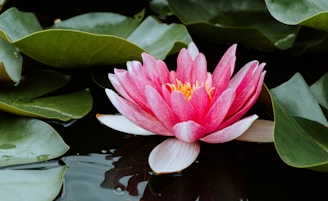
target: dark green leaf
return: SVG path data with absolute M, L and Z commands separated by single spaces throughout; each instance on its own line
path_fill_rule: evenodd
M 58 67 L 79 67 L 102 66 L 117 64 L 123 64 L 129 60 L 141 60 L 141 52 L 147 52 L 160 59 L 166 58 L 167 54 L 172 54 L 184 47 L 192 40 L 184 26 L 180 24 L 172 24 L 168 25 L 157 21 L 152 17 L 147 18 L 131 33 L 131 28 L 127 26 L 126 22 L 117 23 L 117 14 L 115 18 L 108 18 L 107 29 L 111 28 L 115 29 L 121 27 L 128 29 L 121 32 L 124 36 L 120 36 L 105 34 L 96 34 L 88 32 L 70 29 L 51 29 L 43 30 L 33 14 L 21 12 L 14 8 L 8 10 L 0 16 L 0 34 L 6 39 L 14 45 L 22 52 L 34 59 L 45 64 Z M 97 27 L 90 28 L 90 24 L 99 23 L 100 16 L 99 12 L 96 18 L 87 20 L 86 28 L 79 24 L 78 29 L 100 31 Z M 17 26 L 10 26 L 14 21 Z M 130 33 L 128 38 L 123 37 Z M 72 23 L 68 23 L 67 28 Z M 9 26 L 16 28 L 7 28 Z M 114 33 L 119 35 L 119 32 Z
M 294 167 L 307 168 L 319 171 L 328 171 L 328 134 L 327 121 L 316 99 L 312 94 L 307 84 L 300 74 L 297 73 L 288 81 L 273 89 L 271 88 L 275 122 L 274 140 L 277 151 L 282 160 L 289 165 Z
M 273 50 L 276 49 L 289 49 L 293 44 L 300 27 L 294 26 L 287 26 L 274 20 L 269 14 L 263 1 L 259 0 L 244 0 L 232 1 L 228 0 L 220 1 L 211 0 L 201 1 L 194 1 L 190 0 L 186 1 L 179 1 L 169 0 L 169 5 L 174 13 L 194 34 L 198 35 L 207 40 L 218 43 L 241 43 L 259 49 Z
M 92 109 L 92 98 L 90 93 L 86 91 L 83 91 L 60 95 L 46 96 L 48 94 L 64 86 L 69 80 L 68 76 L 52 71 L 35 71 L 35 72 L 26 76 L 19 85 L 15 86 L 11 85 L 4 85 L 0 87 L 0 108 L 1 110 L 19 115 L 49 119 L 54 119 L 63 121 L 67 121 L 73 119 L 78 119 L 86 115 Z

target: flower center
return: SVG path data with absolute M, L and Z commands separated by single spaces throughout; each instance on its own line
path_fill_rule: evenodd
M 200 83 L 197 81 L 193 84 L 192 84 L 189 82 L 182 83 L 179 79 L 176 79 L 176 84 L 168 83 L 167 84 L 167 85 L 171 91 L 171 92 L 176 91 L 178 91 L 182 93 L 186 98 L 189 101 L 191 97 L 195 90 L 199 87 L 204 87 L 206 90 L 210 99 L 211 100 L 212 100 L 213 90 L 214 92 L 214 87 L 210 87 L 207 81 L 204 83 L 205 82 Z

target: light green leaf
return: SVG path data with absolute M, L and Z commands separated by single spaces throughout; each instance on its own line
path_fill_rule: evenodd
M 155 57 L 159 59 L 164 59 L 168 54 L 172 54 L 177 52 L 187 44 L 192 41 L 185 26 L 178 24 L 161 24 L 159 27 L 159 21 L 151 17 L 147 17 L 143 22 L 127 39 L 129 41 L 143 48 L 146 52 L 150 53 Z
M 317 100 L 319 104 L 328 110 L 328 73 L 327 73 L 320 78 L 320 79 L 310 86 L 310 89 L 313 94 Z
M 23 53 L 40 62 L 51 66 L 72 68 L 77 67 L 104 66 L 118 64 L 123 64 L 129 60 L 141 60 L 141 52 L 147 52 L 153 55 L 159 59 L 164 59 L 168 54 L 172 54 L 184 47 L 192 40 L 188 32 L 184 26 L 180 24 L 173 24 L 169 25 L 156 21 L 153 17 L 149 17 L 142 22 L 138 28 L 134 29 L 132 33 L 125 22 L 123 24 L 117 24 L 117 17 L 107 19 L 110 21 L 105 25 L 115 29 L 122 26 L 128 29 L 114 34 L 125 33 L 121 36 L 106 34 L 97 34 L 78 30 L 68 29 L 51 29 L 43 30 L 41 29 L 33 14 L 21 12 L 14 8 L 8 10 L 0 16 L 0 34 L 19 49 Z M 90 24 L 95 23 L 99 23 L 100 14 L 97 15 L 93 22 L 90 18 L 85 25 L 84 29 L 89 31 L 96 32 L 100 30 L 96 27 L 90 28 Z M 17 23 L 18 28 L 7 28 L 13 22 Z M 77 28 L 82 29 L 84 25 L 79 25 Z M 124 37 L 131 32 L 128 39 Z M 17 34 L 18 29 L 23 29 Z M 3 23 L 1 19 L 4 19 Z
M 291 79 L 275 88 L 271 89 L 271 92 L 274 96 L 281 104 L 284 110 L 286 110 L 289 114 L 293 116 L 297 116 L 316 121 L 324 125 L 328 124 L 327 120 L 324 115 L 317 100 L 313 95 L 307 84 L 303 78 L 299 73 L 296 73 Z
M 20 81 L 21 77 L 22 67 L 23 60 L 21 55 L 15 46 L 12 45 L 6 41 L 4 39 L 0 38 L 0 50 L 1 48 L 0 55 L 0 60 L 1 64 L 0 65 L 0 82 L 6 82 L 10 80 L 16 83 Z
M 65 143 L 58 133 L 49 125 L 41 120 L 19 117 L 12 116 L 1 114 L 0 119 L 0 167 L 5 166 L 13 165 L 30 163 L 48 160 L 58 157 L 64 154 L 69 148 Z
M 328 172 L 328 134 L 327 121 L 316 99 L 312 94 L 308 86 L 300 74 L 296 73 L 290 80 L 271 90 L 272 94 L 272 99 L 274 111 L 275 126 L 274 131 L 274 140 L 277 151 L 279 155 L 286 164 L 294 167 L 314 169 L 313 170 Z
M 296 26 L 287 26 L 274 20 L 268 12 L 264 3 L 262 0 L 240 0 L 234 1 L 228 0 L 218 1 L 214 0 L 196 1 L 189 0 L 185 1 L 180 1 L 168 0 L 170 7 L 175 15 L 185 24 L 191 32 L 211 42 L 228 44 L 235 43 L 240 43 L 259 49 L 271 50 L 278 49 L 287 49 L 292 47 L 300 28 Z
M 62 166 L 49 169 L 37 170 L 16 170 L 4 169 L 0 170 L 0 188 L 1 200 L 10 201 L 16 201 L 20 200 L 29 201 L 50 201 L 54 200 L 60 191 L 62 184 L 63 178 L 66 170 L 66 166 Z
M 274 18 L 283 23 L 290 25 L 302 25 L 310 27 L 317 29 L 328 31 L 328 24 L 326 23 L 328 19 L 328 1 L 324 0 L 315 0 L 317 1 L 305 0 L 289 1 L 287 0 L 264 0 L 270 13 Z
M 68 83 L 70 77 L 53 71 L 35 71 L 27 75 L 26 75 L 20 84 L 16 86 L 10 85 L 0 85 L 0 109 L 7 112 L 19 115 L 33 117 L 66 121 L 73 119 L 78 119 L 86 115 L 92 109 L 92 95 L 87 91 L 81 91 L 72 93 L 47 96 L 46 95 L 62 87 Z

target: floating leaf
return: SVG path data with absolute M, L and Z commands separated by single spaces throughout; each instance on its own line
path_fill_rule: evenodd
M 67 121 L 73 119 L 78 119 L 86 115 L 92 109 L 92 97 L 90 93 L 86 91 L 81 91 L 72 93 L 49 96 L 44 96 L 64 86 L 69 80 L 68 76 L 52 71 L 36 71 L 26 76 L 18 86 L 8 85 L 4 85 L 0 86 L 0 108 L 1 110 L 19 115 L 26 116 L 49 119 L 54 119 L 63 121 Z
M 23 13 L 14 8 L 9 9 L 0 16 L 0 34 L 19 49 L 23 53 L 40 62 L 48 65 L 60 67 L 79 67 L 102 66 L 116 64 L 123 64 L 129 60 L 140 60 L 142 52 L 147 52 L 162 60 L 168 54 L 176 53 L 182 46 L 184 47 L 192 40 L 184 26 L 180 24 L 171 24 L 169 25 L 158 22 L 155 18 L 148 16 L 128 37 L 105 34 L 96 34 L 88 32 L 70 29 L 51 29 L 43 30 L 33 14 L 29 13 Z M 116 28 L 122 25 L 117 23 L 117 18 L 108 18 L 110 27 Z M 90 23 L 94 23 L 88 19 L 85 30 L 90 28 Z M 17 27 L 13 28 L 8 28 L 13 22 L 17 23 Z M 95 23 L 102 15 L 98 14 Z M 113 26 L 115 22 L 118 26 Z M 79 25 L 80 30 L 83 25 Z
M 84 14 L 73 17 L 65 20 L 55 24 L 55 25 L 49 28 L 53 29 L 70 29 L 82 31 L 97 34 L 104 34 L 116 36 L 124 38 L 128 37 L 133 31 L 140 23 L 144 16 L 144 10 L 143 12 L 138 13 L 132 18 L 118 14 L 114 13 L 98 12 Z
M 16 170 L 4 169 L 0 170 L 0 192 L 2 200 L 11 201 L 23 200 L 26 201 L 37 201 L 54 200 L 60 191 L 64 175 L 66 170 L 66 166 L 55 167 L 55 168 L 39 170 Z
M 326 23 L 328 19 L 328 2 L 325 0 L 318 0 L 314 1 L 304 0 L 293 1 L 281 0 L 264 0 L 270 13 L 274 18 L 283 23 L 290 25 L 302 25 L 310 27 L 317 29 L 328 31 L 328 24 Z
M 319 104 L 328 110 L 328 73 L 327 73 L 323 76 L 316 82 L 310 86 L 310 89 L 313 94 L 317 100 Z
M 64 154 L 69 148 L 64 142 L 60 136 L 51 126 L 44 122 L 40 120 L 20 117 L 11 117 L 8 115 L 1 114 L 0 119 L 0 167 L 3 166 L 31 163 L 36 162 L 43 161 L 55 158 Z
M 17 51 L 16 47 L 12 45 L 6 41 L 4 39 L 0 38 L 0 49 L 1 47 L 0 56 L 0 82 L 6 82 L 8 81 L 19 82 L 21 78 L 22 66 L 23 60 L 21 54 Z
M 284 108 L 289 114 L 293 116 L 297 116 L 316 121 L 324 125 L 328 124 L 327 120 L 324 115 L 316 99 L 313 95 L 303 77 L 297 72 L 291 79 L 286 82 L 275 88 L 271 89 L 271 93 L 274 95 L 275 99 L 279 101 Z
M 228 0 L 220 1 L 211 0 L 201 1 L 194 1 L 190 0 L 186 1 L 180 1 L 168 0 L 170 7 L 175 15 L 185 24 L 186 24 L 189 30 L 195 34 L 212 42 L 229 44 L 232 43 L 241 43 L 259 49 L 271 50 L 278 49 L 289 49 L 293 44 L 300 28 L 296 26 L 288 26 L 278 22 L 270 16 L 263 1 L 259 0 L 246 0 L 232 1 Z
M 322 112 L 318 103 L 301 75 L 297 73 L 290 80 L 275 88 L 271 89 L 274 109 L 275 121 L 275 133 L 274 139 L 276 148 L 279 155 L 286 164 L 294 167 L 307 168 L 319 171 L 328 171 L 328 137 L 327 120 Z

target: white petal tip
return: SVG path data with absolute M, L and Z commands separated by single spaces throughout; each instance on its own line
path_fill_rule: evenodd
M 137 135 L 154 135 L 154 133 L 148 131 L 140 127 L 133 123 L 123 116 L 121 115 L 110 115 L 100 114 L 96 114 L 96 118 L 102 123 L 107 126 L 115 130 L 116 130 L 127 133 Z
M 200 146 L 198 142 L 190 143 L 179 140 L 175 138 L 169 138 L 158 145 L 152 150 L 149 156 L 148 161 L 151 168 L 154 173 L 158 175 L 163 174 L 168 174 L 172 173 L 179 172 L 190 166 L 197 158 L 200 151 Z

